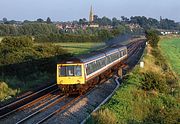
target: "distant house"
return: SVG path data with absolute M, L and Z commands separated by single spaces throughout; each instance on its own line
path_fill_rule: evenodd
M 167 30 L 161 29 L 157 29 L 160 33 L 162 35 L 166 35 L 175 34 L 179 34 L 179 31 L 173 30 Z
M 99 28 L 99 24 L 90 24 L 89 27 L 92 28 Z
M 63 29 L 63 25 L 61 24 L 56 24 L 56 26 L 59 30 Z
M 128 26 L 132 32 L 134 29 L 140 29 L 142 27 L 138 24 L 134 24 L 132 23 L 130 24 L 126 24 L 126 26 Z

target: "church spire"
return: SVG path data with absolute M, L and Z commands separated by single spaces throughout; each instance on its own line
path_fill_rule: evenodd
M 91 24 L 94 20 L 93 13 L 93 9 L 91 4 L 89 19 L 89 21 Z

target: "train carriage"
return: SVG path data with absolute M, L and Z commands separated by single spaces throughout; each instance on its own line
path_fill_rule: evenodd
M 76 93 L 87 90 L 89 87 L 93 86 L 98 83 L 106 77 L 108 77 L 112 70 L 116 68 L 118 66 L 120 66 L 120 62 L 126 58 L 127 58 L 127 47 L 125 46 L 114 46 L 116 47 L 106 49 L 102 51 L 93 52 L 85 55 L 62 62 L 58 64 L 57 65 L 57 83 L 63 91 L 70 93 Z

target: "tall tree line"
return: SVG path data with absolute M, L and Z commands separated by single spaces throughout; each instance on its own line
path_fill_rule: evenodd
M 44 34 L 57 33 L 59 32 L 55 25 L 54 24 L 38 23 L 24 23 L 26 24 L 18 25 L 4 24 L 0 24 L 0 36 L 10 36 L 25 35 L 37 35 Z

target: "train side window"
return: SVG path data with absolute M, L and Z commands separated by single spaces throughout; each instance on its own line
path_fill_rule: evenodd
M 87 65 L 87 70 L 86 68 L 87 75 L 91 74 L 93 71 L 93 62 L 92 62 L 88 64 Z
M 121 51 L 121 57 L 125 56 L 123 55 L 123 51 Z
M 97 69 L 97 65 L 96 61 L 92 63 L 92 67 L 93 69 L 92 73 L 96 71 Z
M 119 59 L 121 56 L 120 51 L 119 53 L 118 51 Z
M 88 76 L 90 73 L 90 68 L 88 63 L 86 66 L 86 72 Z
M 107 57 L 107 64 L 111 63 L 111 58 L 109 54 Z
M 125 54 L 125 50 L 123 50 L 123 57 Z
M 116 59 L 119 59 L 119 52 L 117 52 L 116 55 Z
M 124 50 L 125 56 L 127 54 L 126 50 Z
M 115 55 L 111 54 L 110 56 L 111 60 L 110 63 L 114 61 L 114 57 L 113 56 Z
M 75 71 L 74 75 L 77 76 L 82 76 L 81 67 L 82 66 L 75 66 L 74 69 L 74 73 Z
M 121 51 L 119 52 L 120 54 L 120 59 L 122 56 Z
M 100 61 L 100 66 L 101 68 L 105 66 L 105 58 L 102 58 Z

